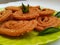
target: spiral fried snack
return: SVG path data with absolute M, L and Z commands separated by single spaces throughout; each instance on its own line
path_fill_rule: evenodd
M 38 23 L 36 27 L 37 30 L 40 31 L 45 29 L 46 28 L 51 27 L 55 27 L 59 26 L 60 22 L 60 19 L 56 18 L 58 17 L 50 16 L 43 16 L 45 17 L 41 17 L 37 18 Z
M 12 13 L 12 11 L 10 10 L 4 10 L 6 11 L 2 11 L 0 14 L 0 22 L 7 20 Z
M 14 14 L 13 12 L 13 17 L 17 19 L 31 19 L 35 18 L 39 16 L 39 9 L 38 8 L 30 7 L 29 8 L 29 12 L 27 13 L 23 13 L 21 8 L 20 10 L 15 12 Z
M 8 21 L 2 24 L 0 28 L 0 34 L 2 34 L 10 36 L 17 36 L 24 35 L 24 33 L 27 33 L 31 31 L 36 27 L 37 23 L 37 21 L 36 20 L 33 20 L 29 21 Z

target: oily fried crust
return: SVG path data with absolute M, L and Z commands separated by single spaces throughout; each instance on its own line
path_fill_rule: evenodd
M 12 13 L 12 11 L 10 10 L 6 10 L 0 13 L 0 22 L 7 20 Z
M 28 13 L 24 13 L 23 14 L 22 9 L 18 11 L 17 10 L 14 14 L 13 12 L 13 17 L 17 19 L 31 19 L 35 18 L 39 16 L 39 10 L 40 9 L 31 7 L 30 6 L 29 11 Z
M 4 22 L 0 25 L 0 34 L 11 36 L 17 36 L 24 35 L 24 34 L 29 32 L 33 30 L 34 28 L 38 31 L 44 30 L 46 28 L 51 27 L 55 27 L 59 25 L 60 24 L 60 20 L 55 17 L 51 16 L 55 11 L 51 9 L 43 9 L 41 10 L 39 6 L 34 7 L 32 6 L 29 7 L 29 12 L 27 13 L 23 13 L 22 11 L 22 7 L 8 6 L 10 7 L 6 7 L 5 10 L 5 11 L 0 12 L 0 22 Z M 37 20 L 32 20 L 35 19 Z M 40 17 L 39 18 L 39 16 L 40 16 Z M 7 21 L 7 19 L 8 19 L 8 20 Z
M 51 15 L 56 12 L 55 11 L 55 10 L 50 9 L 46 8 L 43 9 L 39 11 L 41 12 L 39 12 L 41 16 L 42 14 L 43 16 L 46 15 Z
M 49 27 L 56 27 L 60 24 L 60 20 L 56 17 L 52 16 L 43 16 L 45 17 L 41 17 L 37 18 L 38 23 L 35 29 L 39 31 L 43 30 Z
M 33 20 L 29 21 L 9 21 L 2 24 L 0 28 L 0 34 L 2 34 L 10 36 L 17 36 L 24 35 L 24 33 L 27 33 L 31 31 L 36 27 L 37 23 L 37 21 L 36 20 Z M 4 30 L 4 31 L 3 32 L 3 30 Z
M 11 6 L 4 8 L 7 10 L 17 11 L 21 9 L 20 8 L 15 6 Z

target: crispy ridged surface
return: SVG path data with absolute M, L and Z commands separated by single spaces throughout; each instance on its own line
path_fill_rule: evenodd
M 30 32 L 36 27 L 37 23 L 37 21 L 36 20 L 33 20 L 29 21 L 9 21 L 2 24 L 0 28 L 0 34 L 2 34 L 10 36 L 17 36 L 24 35 L 24 33 L 26 33 Z

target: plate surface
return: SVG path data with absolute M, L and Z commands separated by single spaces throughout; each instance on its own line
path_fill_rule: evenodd
M 56 40 L 60 38 L 60 32 L 55 33 L 50 35 L 44 36 L 36 36 L 37 33 L 34 32 L 30 34 L 30 36 L 22 38 L 22 40 L 20 37 L 14 38 L 16 39 L 12 38 L 13 39 L 6 37 L 0 36 L 0 44 L 5 45 L 22 45 L 20 44 L 25 45 L 34 45 L 45 44 Z M 55 10 L 60 11 L 59 8 L 60 10 L 60 6 L 57 6 L 59 5 L 55 3 L 51 3 L 39 2 L 30 2 L 24 1 L 21 1 L 17 2 L 13 2 L 4 4 L 0 4 L 0 10 L 4 10 L 2 9 L 8 6 L 18 6 L 22 4 L 23 3 L 27 5 L 28 4 L 33 6 L 40 5 L 41 7 L 54 9 Z

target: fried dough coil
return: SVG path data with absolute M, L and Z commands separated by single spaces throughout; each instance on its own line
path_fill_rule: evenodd
M 45 29 L 49 27 L 56 27 L 60 24 L 60 20 L 56 17 L 52 16 L 43 16 L 45 17 L 41 17 L 37 18 L 38 23 L 36 27 L 37 30 L 40 31 Z
M 39 16 L 39 9 L 38 8 L 34 8 L 30 7 L 29 10 L 29 12 L 27 13 L 23 13 L 22 10 L 16 11 L 13 15 L 14 18 L 19 19 L 31 19 L 35 18 Z
M 33 20 L 29 21 L 9 21 L 2 24 L 0 28 L 0 34 L 2 34 L 10 36 L 17 36 L 24 35 L 24 33 L 27 33 L 31 31 L 36 27 L 37 23 L 37 21 L 36 20 Z

